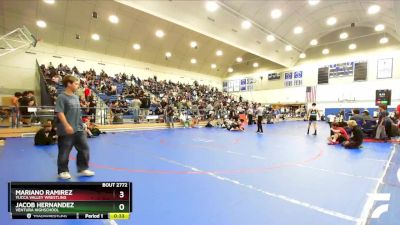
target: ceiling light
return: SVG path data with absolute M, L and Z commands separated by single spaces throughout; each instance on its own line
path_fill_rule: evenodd
M 242 22 L 241 27 L 244 29 L 249 29 L 252 25 L 250 21 L 246 20 Z
M 298 56 L 302 59 L 306 58 L 306 54 L 304 53 L 302 53 Z
M 375 26 L 375 31 L 380 32 L 378 31 L 383 31 L 385 29 L 385 25 L 381 24 L 379 24 Z
M 193 41 L 190 42 L 190 47 L 193 48 L 197 48 L 198 47 L 197 42 Z
M 337 22 L 337 21 L 336 17 L 329 17 L 326 22 L 327 25 L 332 26 L 336 24 Z
M 386 37 L 382 37 L 379 41 L 380 44 L 384 44 L 388 43 L 389 39 Z
M 351 50 L 353 50 L 357 48 L 357 45 L 353 43 L 351 44 L 347 47 Z
M 321 0 L 310 0 L 308 1 L 309 5 L 313 6 L 317 5 L 320 1 Z
M 282 13 L 282 11 L 278 9 L 275 9 L 271 11 L 271 16 L 273 19 L 277 19 L 281 17 Z
M 379 5 L 373 5 L 369 6 L 368 10 L 368 14 L 375 14 L 379 12 L 381 8 Z
M 214 69 L 218 66 L 215 64 L 211 64 L 211 68 Z
M 133 43 L 133 48 L 136 50 L 140 50 L 141 49 L 141 45 L 136 43 L 134 45 Z
M 47 26 L 46 22 L 42 20 L 38 20 L 36 23 L 38 27 L 43 28 L 47 27 Z
M 319 43 L 318 42 L 317 39 L 313 39 L 310 41 L 310 45 L 315 46 Z
M 298 27 L 295 27 L 293 31 L 295 35 L 296 34 L 299 34 L 303 32 L 303 28 L 300 26 L 296 26 Z
M 219 7 L 218 3 L 215 1 L 207 1 L 205 7 L 206 5 L 206 9 L 211 12 L 212 12 L 216 11 Z
M 228 68 L 228 72 L 231 73 L 233 72 L 233 68 Z
M 241 63 L 243 61 L 242 57 L 237 57 L 236 60 L 236 62 Z
M 343 39 L 341 40 L 346 39 L 348 38 L 348 33 L 344 32 L 342 32 L 339 37 L 341 38 L 339 39 Z
M 217 56 L 222 56 L 223 55 L 223 51 L 221 50 L 217 50 L 216 53 Z
M 253 67 L 255 68 L 259 67 L 259 65 L 256 61 L 254 64 L 253 62 Z
M 190 62 L 193 64 L 196 64 L 197 62 L 197 60 L 193 58 L 192 58 Z
M 267 41 L 272 42 L 276 39 L 275 38 L 273 35 L 268 35 L 267 37 Z
M 114 15 L 110 15 L 108 18 L 111 23 L 117 24 L 119 22 L 119 18 L 118 17 Z
M 98 40 L 100 39 L 100 36 L 96 33 L 92 34 L 91 37 L 92 39 L 97 41 Z
M 288 46 L 285 46 L 285 51 L 290 51 L 294 48 L 290 45 L 286 45 Z
M 326 48 L 322 50 L 322 54 L 326 55 L 330 53 L 330 50 Z
M 172 56 L 171 52 L 166 52 L 165 55 L 165 57 L 170 58 Z
M 155 34 L 157 37 L 161 38 L 165 36 L 165 33 L 161 30 L 157 30 Z
M 48 4 L 54 4 L 55 2 L 55 0 L 44 0 L 42 1 Z

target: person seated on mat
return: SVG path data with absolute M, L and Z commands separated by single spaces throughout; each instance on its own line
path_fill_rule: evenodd
M 90 132 L 91 132 L 94 137 L 95 135 L 95 137 L 100 135 L 101 134 L 106 134 L 106 132 L 102 132 L 96 125 L 95 123 L 91 122 L 89 122 L 88 125 L 88 130 L 90 130 Z
M 233 130 L 235 131 L 239 130 L 241 122 L 240 121 L 238 118 L 235 118 L 232 123 L 230 129 L 228 129 L 229 131 Z
M 222 124 L 221 128 L 227 128 L 225 129 L 230 130 L 233 122 L 228 118 L 227 117 L 224 121 L 223 126 Z
M 340 144 L 344 142 L 349 140 L 349 137 L 346 130 L 343 128 L 342 124 L 341 124 L 334 122 L 332 125 L 331 131 L 333 132 L 333 135 L 328 138 L 328 144 L 334 145 L 335 144 Z
M 83 117 L 85 118 L 82 118 L 82 123 L 83 121 L 82 126 L 83 124 L 83 129 L 86 133 L 88 138 L 90 138 L 94 137 L 90 130 L 88 128 L 88 124 L 90 123 L 88 118 L 87 117 Z
M 47 123 L 42 126 L 44 127 L 40 129 L 35 135 L 34 140 L 34 144 L 37 145 L 50 145 L 55 144 L 56 140 L 56 137 L 51 134 L 52 126 L 49 124 Z
M 56 139 L 58 138 L 57 133 L 57 127 L 55 123 L 54 124 L 53 120 L 49 119 L 45 122 L 48 124 L 52 127 L 50 132 L 50 136 L 51 136 Z
M 357 122 L 353 120 L 349 120 L 347 123 L 350 128 L 352 132 L 352 137 L 347 141 L 343 142 L 343 146 L 346 148 L 351 149 L 359 148 L 363 142 L 363 134 L 361 130 L 357 124 Z
M 240 119 L 240 123 L 235 123 L 235 124 L 231 129 L 231 131 L 242 131 L 246 130 L 244 128 L 244 120 L 242 119 Z
M 212 124 L 212 120 L 210 119 L 208 119 L 208 121 L 206 125 L 204 126 L 207 128 L 211 128 L 215 126 Z

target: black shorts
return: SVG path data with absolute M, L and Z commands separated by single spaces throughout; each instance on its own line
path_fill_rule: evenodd
M 309 121 L 317 121 L 317 117 L 313 115 L 312 114 L 309 118 Z
M 343 146 L 346 148 L 351 149 L 355 149 L 360 147 L 361 145 L 362 144 L 357 142 L 351 141 L 350 141 L 345 145 Z

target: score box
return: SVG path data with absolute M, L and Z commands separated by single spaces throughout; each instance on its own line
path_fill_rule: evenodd
M 30 215 L 30 218 L 40 218 L 40 215 L 47 215 L 50 219 L 52 215 L 64 214 L 69 218 L 75 217 L 80 220 L 84 214 L 87 219 L 100 219 L 105 217 L 109 217 L 109 213 L 121 213 L 121 215 L 132 212 L 132 182 L 73 182 L 69 183 L 49 182 L 9 182 L 9 203 L 8 208 L 9 212 L 17 218 L 28 218 L 24 215 Z M 87 217 L 87 214 L 100 215 L 100 216 Z

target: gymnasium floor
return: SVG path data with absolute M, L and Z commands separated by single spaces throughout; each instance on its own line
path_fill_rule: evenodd
M 305 135 L 306 122 L 282 122 L 275 125 L 265 125 L 263 135 L 255 133 L 256 125 L 252 126 L 245 132 L 229 132 L 224 129 L 211 128 L 183 129 L 110 133 L 94 139 L 90 139 L 92 169 L 96 170 L 96 176 L 89 178 L 73 178 L 72 181 L 132 181 L 134 185 L 133 211 L 131 220 L 127 221 L 117 220 L 117 224 L 156 225 L 338 225 L 358 224 L 363 213 L 368 212 L 371 206 L 365 206 L 369 193 L 381 192 L 391 192 L 389 210 L 378 219 L 372 219 L 369 224 L 382 224 L 389 225 L 398 223 L 400 212 L 400 183 L 397 179 L 396 175 L 400 162 L 400 154 L 393 143 L 364 143 L 362 150 L 346 150 L 339 146 L 330 146 L 325 143 L 329 132 L 328 124 L 320 123 L 320 132 L 317 137 Z M 32 138 L 7 139 L 7 143 L 0 151 L 0 192 L 3 197 L 0 203 L 0 224 L 50 224 L 54 225 L 69 224 L 106 224 L 110 221 L 84 220 L 39 220 L 35 221 L 11 220 L 7 212 L 7 181 L 57 181 L 56 172 L 56 164 L 57 150 L 56 146 L 34 147 Z M 71 174 L 76 175 L 75 161 L 70 161 Z M 385 184 L 379 185 L 381 178 Z

